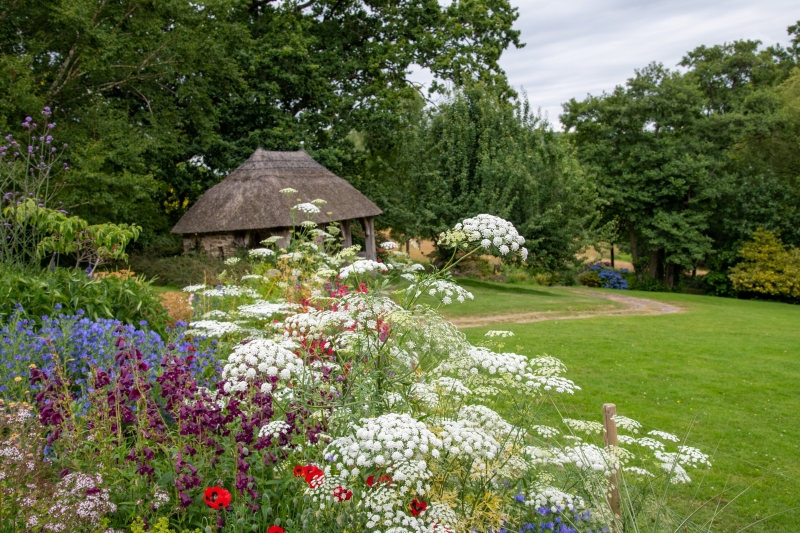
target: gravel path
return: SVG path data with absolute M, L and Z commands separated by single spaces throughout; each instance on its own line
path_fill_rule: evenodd
M 515 313 L 489 316 L 456 318 L 450 320 L 454 325 L 460 328 L 476 327 L 504 323 L 526 323 L 550 320 L 561 320 L 590 318 L 608 316 L 627 316 L 634 315 L 639 316 L 673 314 L 685 311 L 680 307 L 648 299 L 629 296 L 615 292 L 608 292 L 590 291 L 583 289 L 575 289 L 577 293 L 599 299 L 611 301 L 623 306 L 602 306 L 587 312 L 569 315 L 565 315 L 555 311 L 524 313 Z

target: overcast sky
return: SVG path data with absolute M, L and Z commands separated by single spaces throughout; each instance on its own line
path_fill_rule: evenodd
M 655 60 L 673 69 L 686 52 L 700 45 L 713 45 L 740 39 L 757 39 L 766 44 L 788 44 L 787 27 L 800 19 L 800 0 L 510 0 L 519 10 L 519 18 L 514 27 L 521 31 L 521 41 L 527 45 L 520 49 L 511 48 L 504 53 L 500 61 L 512 85 L 518 89 L 524 88 L 533 107 L 539 107 L 559 129 L 558 116 L 562 111 L 561 104 L 571 98 L 582 99 L 589 93 L 596 94 L 611 90 L 633 75 L 633 71 Z M 424 74 L 418 73 L 413 78 L 426 82 Z

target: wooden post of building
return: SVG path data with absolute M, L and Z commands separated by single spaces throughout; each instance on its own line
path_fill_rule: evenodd
M 621 515 L 621 501 L 619 489 L 619 473 L 616 469 L 608 476 L 609 485 L 608 500 L 609 506 L 615 517 L 615 524 L 611 529 L 611 533 L 622 532 Z M 616 409 L 615 404 L 603 404 L 604 443 L 606 447 L 618 445 L 618 437 L 616 424 L 614 418 L 616 415 Z
M 377 260 L 377 253 L 374 226 L 374 219 L 370 216 L 365 218 L 361 219 L 365 235 L 365 251 L 366 259 Z
M 342 238 L 342 248 L 347 248 L 352 246 L 351 220 L 343 220 L 339 223 L 341 224 Z

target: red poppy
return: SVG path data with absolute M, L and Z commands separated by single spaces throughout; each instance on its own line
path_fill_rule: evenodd
M 410 511 L 413 516 L 417 516 L 423 512 L 427 509 L 427 503 L 421 500 L 413 499 L 410 505 Z
M 341 502 L 352 499 L 352 491 L 347 490 L 344 486 L 337 486 L 333 491 L 333 495 L 337 502 Z
M 298 466 L 295 466 L 293 471 L 294 475 L 294 477 L 305 477 L 306 473 L 306 467 L 300 465 L 296 465 Z
M 366 478 L 366 483 L 369 487 L 373 487 L 374 485 L 383 483 L 390 484 L 392 480 L 390 476 L 386 475 L 383 475 L 375 479 L 375 476 L 372 475 Z
M 223 488 L 217 486 L 211 487 L 205 489 L 203 497 L 203 501 L 211 508 L 218 509 L 227 507 L 231 502 L 231 496 L 230 492 Z
M 267 533 L 285 533 L 285 531 L 282 527 L 274 525 L 268 528 Z
M 324 472 L 317 467 L 313 465 L 306 466 L 305 480 L 311 488 L 315 488 L 319 487 L 322 483 L 324 479 Z

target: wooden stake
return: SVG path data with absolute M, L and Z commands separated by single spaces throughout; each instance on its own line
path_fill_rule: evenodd
M 610 488 L 608 495 L 608 500 L 609 506 L 616 518 L 612 532 L 621 531 L 621 501 L 619 489 L 619 472 L 615 469 L 608 477 Z M 617 428 L 614 419 L 616 415 L 616 408 L 615 404 L 603 404 L 604 446 L 618 446 L 618 441 Z

